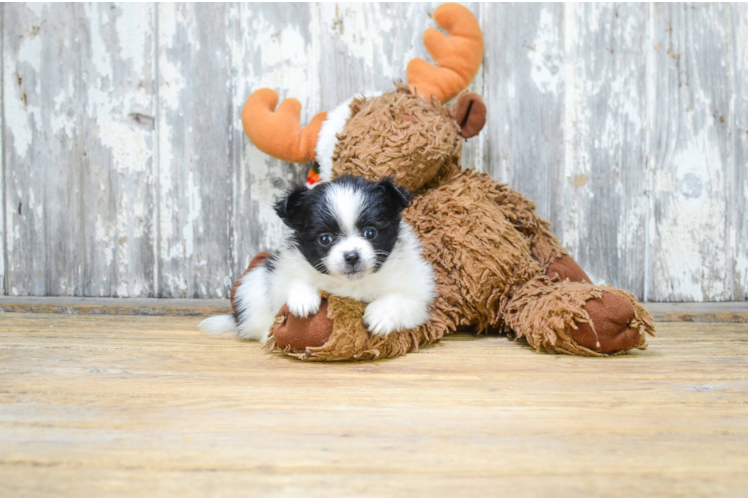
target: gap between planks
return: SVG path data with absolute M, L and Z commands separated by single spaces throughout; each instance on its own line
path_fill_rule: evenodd
M 227 299 L 159 299 L 147 298 L 143 299 L 68 297 L 16 297 L 0 296 L 0 312 L 25 313 L 42 313 L 122 315 L 166 316 L 204 316 L 228 312 L 230 307 Z M 648 309 L 656 322 L 703 322 L 726 323 L 748 323 L 748 302 L 684 302 L 680 303 L 658 302 L 644 302 L 644 306 Z

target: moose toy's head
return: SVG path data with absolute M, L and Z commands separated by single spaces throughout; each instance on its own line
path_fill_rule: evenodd
M 359 175 L 373 181 L 389 177 L 415 192 L 436 176 L 444 168 L 458 165 L 463 139 L 477 135 L 485 124 L 486 108 L 478 94 L 463 92 L 477 73 L 483 58 L 483 37 L 475 16 L 465 7 L 455 4 L 445 4 L 434 10 L 433 19 L 449 36 L 430 28 L 424 33 L 424 44 L 437 64 L 432 65 L 419 58 L 411 60 L 406 70 L 408 85 L 396 84 L 396 90 L 376 95 L 358 95 L 331 111 L 317 114 L 305 128 L 300 125 L 301 104 L 296 99 L 285 99 L 277 109 L 278 94 L 270 89 L 259 89 L 247 99 L 242 115 L 245 132 L 251 141 L 263 152 L 285 161 L 301 163 L 316 160 L 319 165 L 319 177 L 310 174 L 310 181 L 331 180 L 343 174 Z M 447 108 L 444 104 L 456 97 L 457 101 Z

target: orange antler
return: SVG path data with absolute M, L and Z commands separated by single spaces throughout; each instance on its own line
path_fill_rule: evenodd
M 301 105 L 299 101 L 293 98 L 285 99 L 277 109 L 278 95 L 274 90 L 264 88 L 256 91 L 247 99 L 242 112 L 242 122 L 246 134 L 254 145 L 267 154 L 279 159 L 290 162 L 301 163 L 310 161 L 315 158 L 315 149 L 320 129 L 327 116 L 326 112 L 317 113 L 307 126 L 302 128 L 300 122 Z
M 468 86 L 477 73 L 483 59 L 484 43 L 480 27 L 475 17 L 470 10 L 458 4 L 448 3 L 440 6 L 433 12 L 433 18 L 436 24 L 448 32 L 449 37 L 432 28 L 426 30 L 423 37 L 424 44 L 435 62 L 436 67 L 418 57 L 409 62 L 406 72 L 409 87 L 418 94 L 427 98 L 434 94 L 441 102 L 447 102 Z

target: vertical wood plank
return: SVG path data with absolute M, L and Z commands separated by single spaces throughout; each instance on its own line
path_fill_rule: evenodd
M 80 45 L 81 90 L 77 129 L 79 145 L 82 246 L 76 251 L 83 256 L 84 266 L 81 273 L 81 294 L 87 296 L 142 297 L 154 295 L 153 274 L 155 257 L 153 253 L 154 223 L 154 179 L 152 173 L 155 143 L 155 57 L 153 44 L 155 13 L 153 4 L 101 4 L 79 4 L 77 34 Z
M 629 290 L 641 297 L 644 289 L 645 242 L 648 200 L 644 124 L 646 120 L 646 64 L 647 7 L 642 4 L 566 4 L 564 20 L 565 40 L 565 107 L 563 125 L 565 149 L 563 174 L 559 184 L 561 191 L 556 208 L 561 214 L 563 229 L 560 236 L 564 244 L 596 283 L 609 283 Z
M 0 216 L 2 216 L 0 224 L 0 260 L 0 291 L 3 295 L 7 295 L 6 286 L 6 274 L 5 272 L 7 257 L 5 237 L 6 239 L 6 232 L 5 181 L 5 165 L 3 153 L 4 149 L 3 144 L 4 129 L 3 94 L 0 90 L 0 167 L 2 170 L 0 173 L 0 195 L 3 199 L 0 203 Z M 4 4 L 0 6 L 0 60 L 3 56 L 3 34 Z M 0 61 L 0 81 L 4 76 L 2 61 Z
M 486 137 L 487 163 L 485 171 L 536 202 L 538 214 L 552 223 L 552 229 L 562 237 L 563 230 L 557 197 L 564 188 L 559 185 L 564 156 L 563 129 L 564 79 L 563 62 L 563 6 L 559 4 L 488 4 L 482 25 L 486 46 L 484 63 L 485 71 L 484 83 L 486 91 L 484 97 L 488 110 L 488 123 L 482 134 Z
M 735 124 L 734 130 L 735 138 L 735 159 L 730 184 L 732 232 L 734 236 L 733 253 L 735 286 L 732 299 L 741 301 L 748 300 L 748 4 L 739 3 L 732 6 L 732 17 L 735 28 L 735 59 L 736 63 L 735 72 L 735 110 L 734 114 Z
M 165 297 L 223 297 L 229 287 L 233 265 L 230 238 L 232 231 L 234 149 L 232 127 L 241 118 L 230 93 L 232 64 L 228 35 L 230 30 L 227 4 L 159 4 L 158 24 L 159 134 L 159 295 Z
M 319 79 L 320 67 L 318 7 L 311 4 L 254 3 L 240 5 L 235 14 L 238 18 L 237 28 L 232 37 L 232 48 L 234 52 L 233 109 L 236 114 L 232 124 L 235 167 L 234 190 L 234 230 L 232 246 L 234 263 L 226 294 L 235 279 L 241 274 L 257 252 L 277 249 L 281 242 L 284 229 L 282 223 L 271 206 L 295 182 L 304 182 L 311 164 L 288 163 L 269 157 L 249 142 L 242 128 L 240 113 L 246 99 L 255 90 L 265 87 L 277 90 L 281 101 L 292 96 L 302 103 L 301 122 L 304 126 L 321 108 Z
M 70 4 L 4 4 L 3 81 L 5 133 L 4 156 L 6 171 L 7 263 L 7 292 L 11 295 L 81 295 L 80 274 L 85 264 L 76 251 L 81 243 L 79 180 L 81 171 L 75 118 L 79 108 L 80 83 L 79 74 L 80 65 L 78 45 L 76 39 L 76 7 Z
M 651 244 L 651 300 L 715 301 L 732 299 L 733 282 L 729 236 L 730 230 L 726 194 L 734 161 L 733 140 L 733 100 L 735 95 L 733 26 L 730 6 L 722 4 L 658 4 L 653 7 L 653 42 L 655 51 L 652 69 L 655 86 L 649 105 L 652 109 L 649 161 L 653 171 L 654 221 L 654 238 Z
M 8 237 L 8 293 L 15 295 L 67 295 L 136 296 L 149 293 L 150 229 L 147 173 L 152 150 L 150 132 L 138 117 L 152 115 L 150 92 L 152 50 L 139 42 L 149 39 L 151 27 L 148 6 L 34 4 L 5 5 L 4 52 L 4 106 L 6 137 L 10 139 L 4 153 L 7 180 L 6 201 Z M 138 189 L 146 185 L 144 197 Z

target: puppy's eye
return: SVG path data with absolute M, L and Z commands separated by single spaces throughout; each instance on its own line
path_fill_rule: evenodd
M 333 239 L 331 235 L 327 234 L 324 234 L 319 237 L 319 241 L 321 245 L 326 246 L 330 245 L 332 243 Z
M 368 228 L 364 230 L 363 235 L 365 238 L 371 240 L 375 238 L 377 234 L 376 230 L 372 228 Z

